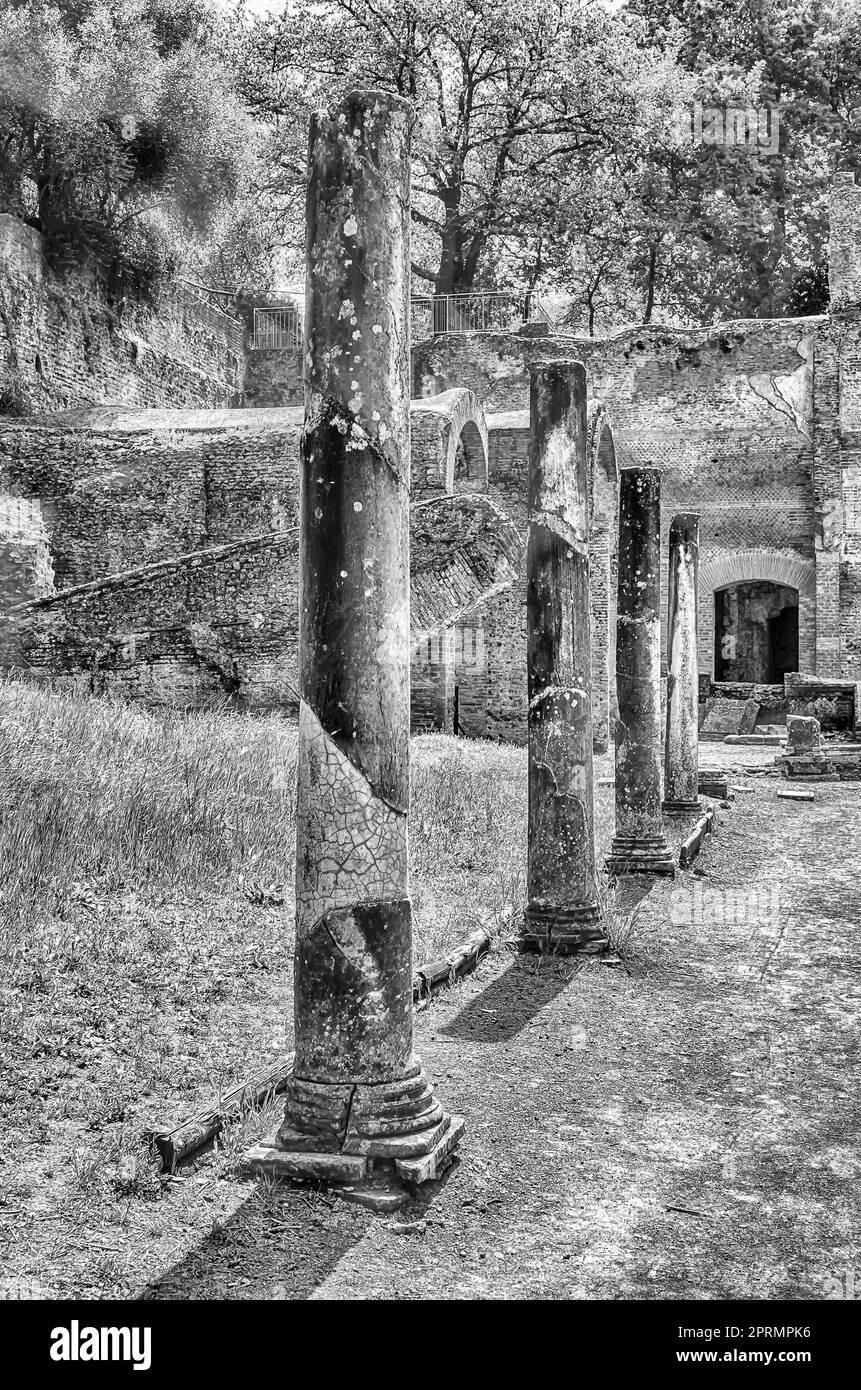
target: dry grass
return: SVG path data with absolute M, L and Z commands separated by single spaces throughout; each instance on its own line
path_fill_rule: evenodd
M 109 699 L 79 697 L 9 679 L 0 688 L 0 1118 L 8 1139 L 0 1161 L 0 1226 L 10 1218 L 8 1288 L 36 1283 L 53 1293 L 118 1294 L 135 1286 L 134 1251 L 170 1239 L 199 1174 L 229 1174 L 238 1155 L 272 1125 L 273 1113 L 246 1112 L 222 1137 L 218 1152 L 199 1158 L 182 1185 L 157 1173 L 139 1138 L 156 1121 L 175 1123 L 243 1077 L 290 1050 L 292 1026 L 295 723 L 276 714 L 250 718 L 226 712 L 149 711 Z M 432 735 L 413 740 L 411 818 L 412 882 L 416 961 L 436 959 L 481 923 L 505 934 L 514 926 L 525 895 L 526 750 Z M 612 832 L 609 789 L 596 795 L 598 854 Z M 171 1216 L 160 1217 L 166 1185 L 171 1188 Z
M 64 1290 L 116 1291 L 130 1285 L 111 1243 L 117 1223 L 122 1247 L 136 1227 L 159 1224 L 154 1206 L 165 1184 L 140 1144 L 140 1132 L 158 1121 L 173 1123 L 291 1047 L 292 1003 L 295 723 L 277 715 L 152 711 L 107 699 L 78 697 L 13 679 L 0 683 L 0 1113 L 14 1165 L 0 1154 L 0 1219 L 42 1206 L 50 1212 L 52 1240 L 19 1275 Z M 412 833 L 416 960 L 423 961 L 446 952 L 480 920 L 504 930 L 523 894 L 525 863 L 525 758 L 522 751 L 428 736 L 413 743 Z M 200 1161 L 224 1171 L 272 1120 L 251 1110 L 224 1134 L 219 1153 Z M 101 1231 L 104 1244 L 77 1238 L 78 1228 Z

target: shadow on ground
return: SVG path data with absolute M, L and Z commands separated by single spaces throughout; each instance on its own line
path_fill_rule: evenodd
M 565 958 L 530 954 L 516 958 L 505 972 L 491 981 L 482 993 L 471 999 L 448 1025 L 439 1030 L 442 1035 L 476 1042 L 495 1043 L 513 1038 L 549 1003 L 566 987 L 582 967 L 582 961 Z
M 275 1183 L 263 1179 L 256 1188 L 249 1180 L 249 1197 L 231 1217 L 213 1226 L 202 1242 L 156 1280 L 151 1281 L 138 1296 L 141 1301 L 180 1300 L 306 1300 L 312 1298 L 373 1225 L 420 1221 L 457 1171 L 460 1163 L 457 1157 L 446 1172 L 433 1183 L 414 1189 L 410 1202 L 389 1217 L 380 1217 L 327 1191 Z
M 249 1197 L 223 1224 L 214 1222 L 206 1237 L 183 1259 L 145 1287 L 138 1297 L 143 1301 L 166 1300 L 308 1299 L 321 1286 L 347 1252 L 361 1240 L 373 1218 L 370 1212 L 314 1190 L 304 1191 L 264 1182 L 256 1189 L 249 1185 Z

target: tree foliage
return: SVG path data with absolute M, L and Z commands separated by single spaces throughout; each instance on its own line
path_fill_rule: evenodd
M 237 26 L 246 39 L 238 63 L 247 104 L 271 130 L 274 174 L 266 193 L 295 210 L 304 172 L 304 133 L 310 111 L 357 85 L 393 90 L 413 100 L 418 114 L 413 192 L 415 273 L 434 293 L 455 293 L 515 278 L 536 280 L 560 190 L 574 197 L 596 193 L 605 159 L 619 156 L 635 137 L 643 144 L 641 122 L 665 102 L 673 81 L 661 87 L 661 70 L 675 71 L 674 61 L 656 50 L 645 56 L 639 41 L 642 25 L 612 13 L 598 0 L 330 0 L 315 6 L 289 6 L 281 15 Z
M 242 188 L 251 125 L 218 58 L 213 20 L 203 0 L 0 0 L 0 205 L 36 226 L 44 236 L 46 252 L 56 263 L 94 259 L 136 273 L 144 282 L 169 272 L 194 270 L 213 253 L 213 234 L 230 213 Z

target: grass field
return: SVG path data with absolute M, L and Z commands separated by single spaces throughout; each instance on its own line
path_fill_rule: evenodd
M 228 1086 L 291 1050 L 296 726 L 279 715 L 153 711 L 111 700 L 77 697 L 11 679 L 0 684 L 0 1109 L 8 1141 L 0 1163 L 0 1215 L 35 1203 L 51 1215 L 73 1287 L 123 1288 L 116 1270 L 83 1277 L 79 1266 L 92 1264 L 93 1246 L 81 1253 L 73 1239 L 80 1224 L 100 1229 L 156 1197 L 163 1182 L 140 1147 L 140 1133 L 157 1122 L 173 1123 L 217 1099 Z M 416 964 L 433 959 L 463 940 L 479 922 L 508 935 L 525 896 L 526 758 L 524 749 L 432 735 L 413 740 L 410 820 Z M 225 1138 L 215 1162 L 228 1165 L 252 1135 L 257 1118 L 251 1114 Z M 609 839 L 609 788 L 598 793 L 600 847 Z

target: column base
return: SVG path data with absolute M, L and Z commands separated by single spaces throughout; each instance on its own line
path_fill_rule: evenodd
M 609 874 L 619 876 L 634 873 L 657 874 L 674 877 L 676 870 L 674 857 L 663 835 L 650 837 L 630 837 L 617 835 L 613 841 L 610 854 L 604 864 Z
M 417 1154 L 413 1142 L 411 1157 L 396 1157 L 397 1143 L 392 1144 L 392 1157 L 387 1158 L 345 1153 L 315 1152 L 305 1148 L 295 1149 L 285 1145 L 282 1130 L 246 1152 L 240 1163 L 241 1172 L 250 1175 L 265 1175 L 286 1181 L 325 1183 L 333 1195 L 382 1213 L 396 1210 L 412 1200 L 412 1187 L 440 1176 L 451 1162 L 463 1132 L 463 1117 L 445 1115 L 444 1120 L 424 1135 L 414 1134 L 413 1140 L 424 1139 L 424 1153 Z
M 392 1210 L 410 1200 L 409 1185 L 433 1179 L 447 1166 L 464 1130 L 463 1119 L 446 1114 L 428 1082 L 418 1058 L 413 1057 L 403 1078 L 377 1084 L 355 1083 L 323 1083 L 295 1077 L 287 1084 L 285 1118 L 276 1135 L 249 1151 L 242 1160 L 242 1170 L 297 1181 L 327 1182 L 338 1195 L 380 1211 Z
M 683 815 L 699 813 L 702 809 L 702 802 L 698 799 L 693 800 L 667 800 L 662 803 L 662 811 L 670 815 Z
M 600 906 L 597 901 L 584 907 L 567 909 L 531 902 L 525 910 L 523 926 L 517 940 L 520 951 L 562 955 L 601 952 L 609 942 L 601 926 Z

